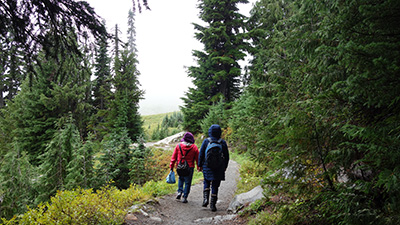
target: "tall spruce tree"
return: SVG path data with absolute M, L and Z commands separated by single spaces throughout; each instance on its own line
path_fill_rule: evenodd
M 246 24 L 249 30 L 249 35 L 252 41 L 252 59 L 250 67 L 250 83 L 243 94 L 234 105 L 233 108 L 229 126 L 233 129 L 233 138 L 239 143 L 253 156 L 261 162 L 269 158 L 267 149 L 272 150 L 273 143 L 279 145 L 274 138 L 281 126 L 280 120 L 277 116 L 279 112 L 283 118 L 286 114 L 287 108 L 284 104 L 286 95 L 288 90 L 286 86 L 287 80 L 290 75 L 290 62 L 286 61 L 287 57 L 287 50 L 289 44 L 285 38 L 290 32 L 290 23 L 286 21 L 292 16 L 296 9 L 292 1 L 264 0 L 256 3 L 252 10 L 251 16 Z M 252 140 L 265 140 L 256 142 Z
M 135 12 L 131 10 L 130 10 L 128 14 L 128 23 L 127 38 L 128 36 L 127 44 L 127 48 L 128 52 L 129 52 L 136 55 L 137 54 L 136 41 L 136 37 L 135 18 Z
M 114 129 L 127 129 L 129 138 L 134 142 L 136 142 L 143 132 L 141 116 L 139 114 L 139 102 L 143 97 L 143 91 L 139 89 L 140 85 L 138 78 L 139 74 L 136 48 L 135 37 L 136 32 L 135 29 L 134 18 L 135 14 L 130 10 L 128 17 L 128 41 L 124 46 L 124 48 L 121 52 L 115 52 L 114 67 L 114 77 L 113 82 L 115 90 L 113 100 L 111 103 L 110 116 L 109 120 L 114 122 Z M 119 51 L 119 42 L 118 33 L 116 30 L 115 44 L 114 51 Z
M 13 138 L 2 139 L 2 143 L 9 153 L 8 159 L 15 158 L 16 162 L 33 171 L 33 168 L 40 167 L 40 179 L 31 174 L 31 183 L 36 182 L 32 186 L 36 187 L 35 191 L 29 191 L 21 185 L 22 189 L 27 191 L 24 195 L 21 194 L 20 206 L 24 207 L 24 201 L 28 203 L 34 199 L 38 201 L 46 201 L 57 189 L 64 188 L 65 178 L 67 174 L 66 167 L 71 159 L 71 153 L 79 144 L 81 138 L 86 136 L 85 131 L 87 116 L 88 89 L 90 78 L 90 74 L 87 68 L 87 61 L 78 55 L 70 54 L 66 57 L 52 57 L 55 53 L 46 56 L 44 52 L 40 52 L 37 59 L 38 65 L 34 66 L 36 76 L 27 76 L 22 85 L 18 94 L 2 111 L 1 132 L 5 132 Z M 13 177 L 3 176 L 7 181 L 2 181 L 7 183 L 20 180 L 24 180 L 26 175 L 21 173 L 13 173 Z M 69 129 L 63 129 L 65 124 L 75 127 L 70 133 L 63 132 Z M 4 169 L 10 166 L 12 162 L 8 162 Z M 32 167 L 25 163 L 27 158 Z M 70 37 L 69 41 L 74 41 L 74 37 Z M 26 152 L 26 157 L 22 155 Z M 21 171 L 26 170 L 21 167 Z
M 111 59 L 109 55 L 108 46 L 108 36 L 103 36 L 97 40 L 97 49 L 95 59 L 95 78 L 92 85 L 93 93 L 93 107 L 94 113 L 91 122 L 89 126 L 94 133 L 96 137 L 96 139 L 101 140 L 109 131 L 109 122 L 105 119 L 107 115 L 110 106 L 110 102 L 112 98 L 112 83 L 111 64 Z
M 95 184 L 94 156 L 95 144 L 93 141 L 94 138 L 93 135 L 89 135 L 88 139 L 84 144 L 78 145 L 73 150 L 72 154 L 72 158 L 67 167 L 67 175 L 65 181 L 65 188 L 70 190 L 71 189 L 80 187 L 83 188 L 93 188 Z
M 59 118 L 65 117 L 71 113 L 77 127 L 82 137 L 86 137 L 86 128 L 89 115 L 88 111 L 88 88 L 90 80 L 90 72 L 85 66 L 84 58 L 75 55 L 71 55 L 66 59 L 61 62 L 57 59 L 40 55 L 40 65 L 35 66 L 36 73 L 36 77 L 27 77 L 25 83 L 22 87 L 20 92 L 7 110 L 14 124 L 15 128 L 12 132 L 14 136 L 14 141 L 20 142 L 23 149 L 27 151 L 31 159 L 32 164 L 38 165 L 37 157 L 43 154 L 48 141 L 52 139 L 53 134 L 56 129 L 56 124 Z
M 199 6 L 200 12 L 200 18 L 206 23 L 206 27 L 198 24 L 193 24 L 198 32 L 194 35 L 204 46 L 203 52 L 196 50 L 193 54 L 197 59 L 198 66 L 189 67 L 187 75 L 193 79 L 194 88 L 190 88 L 183 100 L 185 105 L 181 109 L 184 115 L 185 119 L 184 127 L 194 132 L 200 130 L 200 122 L 206 114 L 213 103 L 219 101 L 221 95 L 227 103 L 234 101 L 240 95 L 240 84 L 241 68 L 237 61 L 243 60 L 246 54 L 243 52 L 247 49 L 247 45 L 244 39 L 244 21 L 245 17 L 239 13 L 237 5 L 240 3 L 248 3 L 248 0 L 224 0 L 220 1 L 214 0 L 205 0 L 200 2 Z
M 104 138 L 101 144 L 102 150 L 101 149 L 102 154 L 99 159 L 100 163 L 100 166 L 97 171 L 98 176 L 97 179 L 98 185 L 99 187 L 106 184 L 110 182 L 117 187 L 121 189 L 127 189 L 130 185 L 130 178 L 129 173 L 131 169 L 132 150 L 130 147 L 132 144 L 132 140 L 128 137 L 128 133 L 126 128 L 120 128 L 122 129 L 111 131 L 113 132 Z
M 118 35 L 118 27 L 117 25 L 114 40 L 114 71 L 113 84 L 114 92 L 108 107 L 107 121 L 109 121 L 110 127 L 110 135 L 105 137 L 102 143 L 104 153 L 101 160 L 101 165 L 99 172 L 101 178 L 101 182 L 106 182 L 113 180 L 118 188 L 128 188 L 130 180 L 129 173 L 132 165 L 129 163 L 133 157 L 130 145 L 138 141 L 143 132 L 143 122 L 138 112 L 139 102 L 143 95 L 143 91 L 139 87 L 139 83 L 138 78 L 139 72 L 137 68 L 136 49 L 134 41 L 134 37 L 135 33 L 133 13 L 129 13 L 129 23 L 128 34 L 130 42 L 125 44 L 124 49 L 120 52 L 120 41 Z
M 108 54 L 108 36 L 103 36 L 97 40 L 97 48 L 95 62 L 95 78 L 93 82 L 93 96 L 94 100 L 93 104 L 96 109 L 101 110 L 106 109 L 106 102 L 107 98 L 110 94 L 111 90 L 111 73 L 110 64 L 111 60 Z
M 52 89 L 54 88 L 52 80 L 57 73 L 57 67 L 55 61 L 49 60 L 45 63 L 43 63 L 36 79 L 34 80 L 26 79 L 23 84 L 20 92 L 16 97 L 13 102 L 10 102 L 4 112 L 4 113 L 8 114 L 8 125 L 13 126 L 10 134 L 15 138 L 11 140 L 27 152 L 31 163 L 36 166 L 40 164 L 38 157 L 45 152 L 46 145 L 52 137 L 55 130 L 55 124 L 59 116 L 59 112 L 51 100 L 53 97 Z
M 38 189 L 39 194 L 37 199 L 37 203 L 48 201 L 50 197 L 54 195 L 57 190 L 65 189 L 67 184 L 66 180 L 68 173 L 68 166 L 73 158 L 73 152 L 80 149 L 81 143 L 80 136 L 72 118 L 72 114 L 68 117 L 64 118 L 60 118 L 58 126 L 59 126 L 58 130 L 54 134 L 52 140 L 48 143 L 44 153 L 40 156 L 41 164 L 39 168 L 41 175 L 38 184 Z
M 117 60 L 116 68 L 118 68 L 114 80 L 115 89 L 114 98 L 112 102 L 112 107 L 110 111 L 111 120 L 114 121 L 114 129 L 127 129 L 129 137 L 135 142 L 136 142 L 143 131 L 142 126 L 143 122 L 139 113 L 139 100 L 142 99 L 143 91 L 139 89 L 138 72 L 136 65 L 137 60 L 135 59 L 135 55 L 126 50 L 121 53 L 121 61 Z

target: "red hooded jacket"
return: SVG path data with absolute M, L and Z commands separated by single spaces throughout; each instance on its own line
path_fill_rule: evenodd
M 189 167 L 194 168 L 195 166 L 195 161 L 198 169 L 198 160 L 199 152 L 198 148 L 195 144 L 189 145 L 188 146 L 181 142 L 176 146 L 172 155 L 170 164 L 170 168 L 173 169 L 175 165 L 176 164 L 182 159 L 182 155 L 179 148 L 179 145 L 181 145 L 182 151 L 184 155 L 185 155 L 187 151 L 189 151 L 187 154 L 186 159 L 189 165 Z

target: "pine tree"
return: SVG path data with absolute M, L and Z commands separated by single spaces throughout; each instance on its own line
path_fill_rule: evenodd
M 194 51 L 194 55 L 197 59 L 198 66 L 189 67 L 188 74 L 193 80 L 194 88 L 190 88 L 183 99 L 185 104 L 182 110 L 185 117 L 185 128 L 194 131 L 200 130 L 199 122 L 205 115 L 208 111 L 210 105 L 219 100 L 221 95 L 227 103 L 231 102 L 238 98 L 240 93 L 240 84 L 241 68 L 237 61 L 243 60 L 246 54 L 243 52 L 248 48 L 243 36 L 244 28 L 244 16 L 238 13 L 237 3 L 247 3 L 247 0 L 225 0 L 221 1 L 211 0 L 205 0 L 200 2 L 199 6 L 200 10 L 200 17 L 208 26 L 202 26 L 194 23 L 195 29 L 199 31 L 195 36 L 204 46 L 204 51 Z
M 106 119 L 109 109 L 113 93 L 112 92 L 112 79 L 111 70 L 110 66 L 111 60 L 108 54 L 108 40 L 107 36 L 103 36 L 102 38 L 97 40 L 97 48 L 95 61 L 95 79 L 93 82 L 93 102 L 94 114 L 90 124 L 90 127 L 93 131 L 96 137 L 96 139 L 101 140 L 109 131 L 110 123 Z
M 131 10 L 130 9 L 128 16 L 128 27 L 127 34 L 128 38 L 127 43 L 127 49 L 129 53 L 137 55 L 136 41 L 136 37 L 135 18 L 135 12 Z
M 14 101 L 9 103 L 5 111 L 8 115 L 8 125 L 12 126 L 11 134 L 14 138 L 11 140 L 27 152 L 31 163 L 36 166 L 40 164 L 38 156 L 44 153 L 46 145 L 51 138 L 55 130 L 54 126 L 57 119 L 59 111 L 54 106 L 50 100 L 53 96 L 52 91 L 53 87 L 51 80 L 57 68 L 53 62 L 50 60 L 43 64 L 37 78 L 31 82 L 28 77 L 22 85 L 20 93 L 15 97 Z
M 139 105 L 139 100 L 142 99 L 143 91 L 139 89 L 139 83 L 138 78 L 139 72 L 137 68 L 136 49 L 134 41 L 135 30 L 134 25 L 134 14 L 130 12 L 129 17 L 129 24 L 128 33 L 130 42 L 124 46 L 124 50 L 120 51 L 120 41 L 118 35 L 118 27 L 116 24 L 114 42 L 114 67 L 113 87 L 115 90 L 108 107 L 108 113 L 106 118 L 110 125 L 111 134 L 104 139 L 102 143 L 103 149 L 102 148 L 103 155 L 101 159 L 101 166 L 99 170 L 100 178 L 100 185 L 112 180 L 118 188 L 124 189 L 129 187 L 130 183 L 129 172 L 131 169 L 132 152 L 131 145 L 139 140 L 139 137 L 143 134 L 142 121 L 138 111 Z
M 77 149 L 72 152 L 72 159 L 69 163 L 67 167 L 67 174 L 65 184 L 66 182 L 65 188 L 70 190 L 71 189 L 80 187 L 85 189 L 94 187 L 95 183 L 94 179 L 95 175 L 94 164 L 94 157 L 95 143 L 91 140 L 93 140 L 93 135 L 89 136 L 88 140 Z
M 107 36 L 104 36 L 98 39 L 96 55 L 95 72 L 95 78 L 93 82 L 93 94 L 94 102 L 93 104 L 96 109 L 100 110 L 104 110 L 107 104 L 107 96 L 109 96 L 111 91 L 111 74 L 110 63 L 111 61 L 108 55 L 108 40 Z
M 210 107 L 210 109 L 206 116 L 200 123 L 203 134 L 208 134 L 209 127 L 213 124 L 217 124 L 221 126 L 222 127 L 227 127 L 225 116 L 225 105 L 223 99 L 221 98 L 219 102 L 218 102 L 214 105 Z
M 130 182 L 134 184 L 142 185 L 146 182 L 152 180 L 152 172 L 151 165 L 153 165 L 151 161 L 151 151 L 145 147 L 143 138 L 140 138 L 137 147 L 134 148 L 133 151 L 132 157 L 130 162 L 130 167 L 131 169 L 129 173 L 130 178 Z
M 38 165 L 37 157 L 43 154 L 49 140 L 51 140 L 56 128 L 56 124 L 59 118 L 65 117 L 71 113 L 82 137 L 86 136 L 87 119 L 91 116 L 88 109 L 88 87 L 90 80 L 90 74 L 86 68 L 79 64 L 84 59 L 72 56 L 68 59 L 59 64 L 56 59 L 47 58 L 41 55 L 40 57 L 42 61 L 41 65 L 36 68 L 37 74 L 34 80 L 27 78 L 19 93 L 6 110 L 10 114 L 9 117 L 13 122 L 14 129 L 12 131 L 14 138 L 28 154 L 33 165 Z
M 20 146 L 15 146 L 9 150 L 2 160 L 0 170 L 0 187 L 2 198 L 0 206 L 0 216 L 3 217 L 9 218 L 17 214 L 24 213 L 28 206 L 33 206 L 33 197 L 36 194 L 33 188 L 34 180 L 37 177 L 36 170 L 29 162 L 29 158 L 26 152 L 21 151 Z
M 114 121 L 114 129 L 127 129 L 129 137 L 133 142 L 136 142 L 143 132 L 141 116 L 139 114 L 139 100 L 143 98 L 143 91 L 139 89 L 140 84 L 138 79 L 139 73 L 137 66 L 138 65 L 135 38 L 134 15 L 135 14 L 130 11 L 128 18 L 128 35 L 129 39 L 127 44 L 124 47 L 123 51 L 115 53 L 114 69 L 115 75 L 113 80 L 115 91 L 111 107 L 110 116 L 107 120 Z M 119 51 L 119 43 L 118 32 L 116 32 L 115 43 L 115 51 Z
M 40 170 L 40 174 L 41 174 L 38 186 L 39 195 L 36 201 L 41 202 L 46 201 L 59 190 L 65 189 L 66 185 L 67 185 L 66 178 L 68 174 L 68 166 L 71 162 L 73 157 L 73 152 L 78 150 L 81 146 L 81 142 L 78 130 L 74 124 L 71 116 L 67 118 L 61 118 L 59 121 L 59 127 L 52 139 L 47 146 L 45 150 L 45 153 L 40 156 L 41 161 Z
M 112 54 L 113 52 L 114 73 L 117 69 L 116 64 L 117 66 L 119 59 L 120 61 L 120 50 L 121 46 L 120 46 L 122 43 L 119 37 L 119 35 L 121 32 L 118 27 L 118 24 L 116 24 L 114 30 L 113 43 L 113 47 Z
M 132 141 L 136 142 L 138 138 L 143 132 L 143 127 L 142 129 L 143 122 L 138 111 L 139 107 L 139 100 L 142 99 L 143 91 L 139 89 L 138 72 L 136 65 L 137 61 L 134 56 L 126 50 L 121 53 L 121 61 L 117 60 L 116 68 L 119 68 L 115 72 L 116 74 L 114 80 L 115 89 L 114 98 L 111 104 L 110 118 L 107 118 L 111 121 L 114 121 L 114 129 L 127 129 L 128 134 Z
M 132 144 L 132 140 L 128 137 L 128 133 L 126 129 L 122 129 L 117 132 L 113 132 L 102 141 L 102 154 L 99 160 L 101 164 L 97 171 L 98 177 L 98 186 L 104 185 L 110 182 L 114 182 L 112 184 L 121 189 L 127 189 L 130 185 L 130 181 L 129 172 L 131 168 L 131 164 L 129 163 L 132 158 L 132 151 L 130 147 Z

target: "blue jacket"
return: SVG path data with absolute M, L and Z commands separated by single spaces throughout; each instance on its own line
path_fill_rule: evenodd
M 203 168 L 203 173 L 204 179 L 209 180 L 225 180 L 225 171 L 228 166 L 229 160 L 229 153 L 226 141 L 222 139 L 221 143 L 225 160 L 225 165 L 219 169 L 214 171 L 207 167 L 206 168 L 205 161 L 205 151 L 210 141 L 207 139 L 205 139 L 202 144 L 200 149 L 199 158 L 198 163 L 199 161 L 199 166 Z M 214 124 L 209 128 L 208 133 L 209 137 L 214 141 L 215 140 L 219 140 L 221 137 L 221 127 L 218 125 Z

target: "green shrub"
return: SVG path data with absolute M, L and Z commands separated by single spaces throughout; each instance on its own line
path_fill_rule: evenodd
M 60 191 L 46 203 L 40 204 L 35 209 L 29 209 L 24 215 L 16 216 L 9 221 L 3 220 L 4 224 L 122 224 L 126 213 L 125 209 L 136 202 L 149 198 L 140 189 L 135 186 L 131 186 L 130 188 L 121 191 L 114 187 L 108 186 L 94 192 L 92 189 L 78 189 L 70 191 Z
M 240 168 L 239 170 L 241 179 L 240 180 L 237 185 L 237 189 L 236 193 L 238 194 L 247 192 L 251 190 L 255 187 L 261 184 L 262 179 L 263 175 L 267 169 L 265 165 L 256 162 L 251 160 L 251 159 L 244 155 L 238 155 L 234 153 L 231 153 L 233 159 L 234 159 L 240 164 Z

